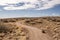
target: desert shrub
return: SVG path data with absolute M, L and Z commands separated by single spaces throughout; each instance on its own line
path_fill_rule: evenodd
M 9 21 L 5 20 L 3 22 L 7 23 Z
M 17 22 L 15 20 L 11 20 L 8 22 Z
M 37 23 L 33 22 L 30 22 L 30 24 L 35 25 Z
M 48 19 L 45 17 L 41 18 L 44 19 Z
M 60 22 L 60 20 L 58 19 L 52 19 L 53 22 Z
M 45 19 L 49 20 L 47 21 L 59 22 L 60 22 L 60 19 L 55 17 L 49 17 Z
M 25 22 L 25 23 L 29 23 L 31 21 L 28 20 L 26 21 Z
M 8 23 L 8 20 L 6 19 L 0 19 L 1 23 L 2 22 Z
M 0 23 L 0 33 L 6 33 L 12 31 L 9 27 L 11 27 L 2 23 Z
M 56 22 L 60 22 L 60 20 L 56 20 Z
M 12 18 L 14 19 L 8 19 L 9 22 L 16 22 L 16 19 Z
M 45 30 L 42 30 L 42 33 L 46 33 Z
M 36 23 L 41 23 L 42 25 L 42 22 L 38 22 Z
M 1 21 L 5 23 L 12 22 L 16 22 L 16 19 L 2 19 Z

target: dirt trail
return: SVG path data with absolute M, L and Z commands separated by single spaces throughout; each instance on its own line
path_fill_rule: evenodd
M 42 33 L 40 29 L 33 27 L 21 24 L 17 22 L 17 24 L 16 22 L 17 26 L 21 25 L 19 26 L 26 28 L 29 32 L 29 40 L 53 40 L 51 36 L 50 38 L 47 34 Z

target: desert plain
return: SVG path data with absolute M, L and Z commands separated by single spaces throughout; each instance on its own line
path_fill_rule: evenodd
M 8 18 L 0 19 L 0 40 L 60 40 L 60 17 L 56 16 L 52 17 L 30 17 L 29 19 L 29 17 L 15 18 Z

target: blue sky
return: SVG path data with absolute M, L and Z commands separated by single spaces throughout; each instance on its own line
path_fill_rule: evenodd
M 5 1 L 0 1 L 0 18 L 4 18 L 17 17 L 35 17 L 48 16 L 60 16 L 60 0 L 17 0 L 19 1 L 15 0 L 14 1 L 14 2 L 11 0 L 7 1 L 9 0 L 3 0 Z

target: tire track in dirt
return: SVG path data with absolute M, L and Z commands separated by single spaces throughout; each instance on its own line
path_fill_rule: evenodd
M 52 37 L 51 37 L 46 34 L 42 33 L 42 31 L 40 29 L 33 27 L 21 24 L 22 23 L 17 22 L 16 24 L 18 25 L 16 26 L 20 26 L 28 30 L 29 32 L 29 40 L 53 40 Z

